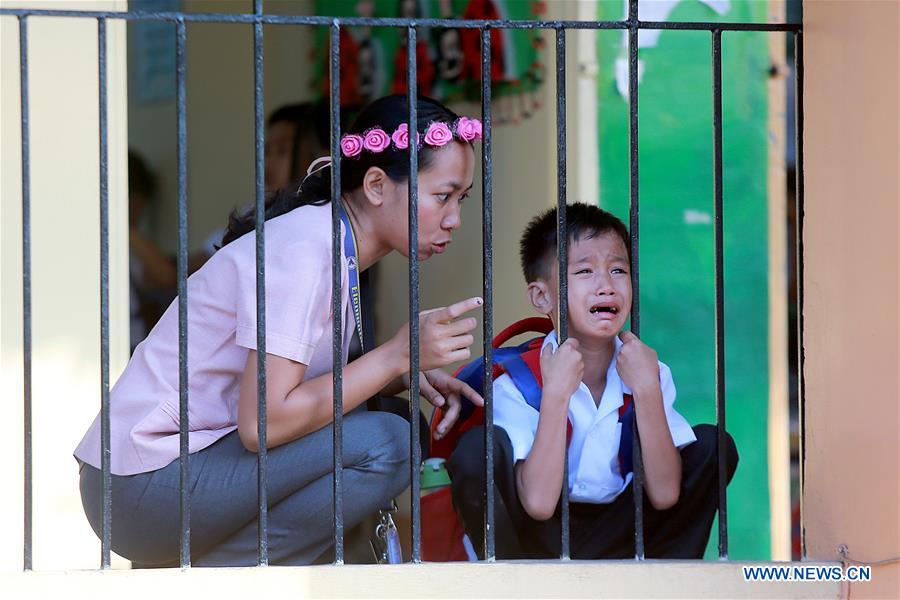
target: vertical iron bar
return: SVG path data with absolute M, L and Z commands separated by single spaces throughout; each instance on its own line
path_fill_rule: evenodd
M 484 306 L 483 317 L 483 345 L 484 355 L 483 384 L 484 414 L 484 439 L 486 452 L 485 463 L 485 476 L 484 557 L 489 562 L 495 561 L 495 534 L 494 527 L 493 398 L 492 390 L 493 370 L 493 306 L 492 287 L 493 283 L 492 196 L 491 114 L 491 30 L 485 27 L 481 30 L 482 86 L 482 121 L 484 134 L 482 151 L 483 225 L 482 237 L 483 241 L 483 274 L 484 278 L 483 293 Z
M 725 427 L 725 361 L 724 280 L 723 217 L 722 119 L 721 30 L 712 31 L 713 98 L 714 168 L 714 222 L 715 266 L 715 344 L 717 443 L 718 475 L 717 479 L 718 493 L 718 517 L 719 531 L 718 552 L 721 559 L 727 559 L 727 504 L 726 499 L 727 465 Z
M 805 377 L 804 373 L 805 355 L 803 336 L 804 330 L 804 247 L 803 239 L 804 227 L 804 176 L 803 129 L 804 125 L 803 110 L 803 36 L 801 30 L 795 34 L 795 150 L 796 156 L 795 175 L 796 231 L 795 239 L 796 247 L 796 274 L 797 346 L 798 408 L 800 431 L 800 449 L 801 549 L 801 560 L 807 557 L 803 504 L 803 488 L 805 480 Z
M 30 158 L 29 127 L 27 44 L 27 21 L 25 16 L 19 18 L 20 52 L 20 78 L 22 201 L 22 254 L 23 276 L 23 417 L 24 465 L 23 498 L 24 502 L 23 547 L 23 569 L 29 571 L 33 568 L 32 553 L 33 512 L 32 507 L 32 391 L 32 346 L 31 281 L 31 230 L 30 207 Z
M 558 190 L 557 227 L 558 255 L 558 324 L 558 341 L 561 345 L 568 337 L 568 309 L 567 294 L 568 238 L 566 220 L 567 188 L 566 157 L 566 79 L 565 75 L 566 49 L 566 30 L 560 27 L 556 32 L 557 135 Z M 561 493 L 561 549 L 560 558 L 566 560 L 570 558 L 570 536 L 568 447 L 566 447 L 564 457 L 563 482 Z
M 409 391 L 411 462 L 411 497 L 412 563 L 421 563 L 420 473 L 421 451 L 419 436 L 419 288 L 417 195 L 418 190 L 417 131 L 417 65 L 416 60 L 417 34 L 414 22 L 407 29 L 407 46 L 408 62 L 407 69 L 409 118 L 408 122 L 409 140 L 409 230 L 409 307 L 410 329 L 410 387 Z
M 186 66 L 186 26 L 184 20 L 178 20 L 175 25 L 176 31 L 176 72 L 177 150 L 178 251 L 177 270 L 179 343 L 179 403 L 180 517 L 181 522 L 180 563 L 182 568 L 190 567 L 190 530 L 189 457 L 188 362 L 188 293 L 187 289 L 188 251 L 186 180 L 186 153 L 187 149 L 186 126 L 185 70 Z
M 333 513 L 335 564 L 344 564 L 343 507 L 343 471 L 342 460 L 343 424 L 342 386 L 343 352 L 343 324 L 341 308 L 342 301 L 341 278 L 341 220 L 340 157 L 340 33 L 339 22 L 335 20 L 330 30 L 330 67 L 331 99 L 330 104 L 332 172 L 331 183 L 332 205 L 332 265 L 333 357 L 333 397 L 334 401 L 333 446 Z M 360 265 L 357 259 L 357 270 Z
M 99 130 L 100 163 L 99 176 L 100 204 L 100 308 L 101 360 L 101 447 L 102 493 L 103 497 L 101 539 L 101 568 L 108 569 L 110 565 L 112 514 L 111 489 L 110 413 L 109 394 L 109 239 L 108 166 L 107 64 L 107 50 L 106 19 L 100 18 L 98 22 Z
M 254 85 L 255 125 L 256 203 L 255 207 L 257 320 L 258 426 L 258 566 L 268 566 L 267 509 L 267 438 L 266 357 L 265 261 L 265 247 L 264 228 L 265 214 L 264 191 L 264 122 L 263 99 L 264 93 L 263 82 L 263 33 L 262 22 L 258 19 L 262 14 L 262 0 L 254 0 L 254 13 L 257 18 L 254 23 Z
M 638 119 L 638 37 L 639 30 L 638 9 L 638 0 L 629 0 L 628 38 L 629 54 L 629 102 L 630 120 L 629 135 L 630 157 L 630 222 L 632 261 L 632 292 L 631 331 L 640 338 L 639 233 L 639 184 Z M 637 418 L 633 422 L 633 493 L 635 512 L 635 558 L 641 561 L 644 557 L 643 506 L 643 468 Z

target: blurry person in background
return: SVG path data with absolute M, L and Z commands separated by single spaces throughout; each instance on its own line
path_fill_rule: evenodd
M 265 187 L 268 195 L 284 187 L 292 181 L 302 179 L 309 164 L 317 157 L 329 154 L 330 115 L 328 106 L 323 102 L 309 102 L 282 106 L 268 117 L 265 144 Z
M 330 110 L 326 101 L 320 101 L 285 105 L 272 112 L 268 119 L 265 139 L 264 170 L 265 192 L 268 198 L 291 183 L 302 179 L 309 164 L 318 157 L 328 155 L 330 151 Z M 200 249 L 191 255 L 189 262 L 189 272 L 193 273 L 205 263 L 221 245 L 225 229 L 224 225 L 209 234 Z M 253 201 L 244 205 L 244 210 L 252 209 Z
M 147 206 L 156 200 L 157 179 L 143 158 L 134 151 L 129 151 L 130 281 L 131 323 L 130 330 L 132 351 L 145 338 L 176 294 L 177 280 L 177 263 L 175 257 L 165 252 L 141 230 L 140 225 Z M 265 142 L 265 195 L 270 198 L 291 183 L 302 179 L 308 166 L 315 158 L 329 154 L 330 112 L 326 101 L 285 105 L 275 110 L 268 118 Z M 206 236 L 201 248 L 191 253 L 188 259 L 188 271 L 191 275 L 208 260 L 221 245 L 225 227 L 221 226 Z M 252 211 L 253 203 L 251 199 L 245 206 Z
M 130 149 L 128 157 L 129 197 L 129 267 L 130 289 L 130 346 L 132 351 L 146 336 L 175 294 L 176 282 L 176 265 L 172 258 L 142 232 L 140 227 L 142 219 L 146 214 L 146 207 L 156 199 L 157 178 L 140 155 Z

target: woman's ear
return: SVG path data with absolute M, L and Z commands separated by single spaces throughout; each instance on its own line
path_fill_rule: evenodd
M 541 314 L 550 316 L 554 309 L 554 303 L 548 285 L 543 280 L 537 280 L 528 284 L 527 293 L 530 301 L 534 308 Z
M 369 203 L 375 206 L 381 206 L 385 200 L 385 185 L 388 179 L 386 174 L 381 168 L 372 166 L 368 169 L 362 181 L 362 186 L 365 196 Z

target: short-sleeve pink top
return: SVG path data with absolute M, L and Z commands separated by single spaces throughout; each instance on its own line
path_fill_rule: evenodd
M 251 233 L 225 246 L 188 279 L 188 328 L 189 452 L 199 451 L 236 429 L 239 384 L 249 350 L 257 348 L 255 235 Z M 266 327 L 266 352 L 308 365 L 304 380 L 332 371 L 332 248 L 331 205 L 305 206 L 265 222 Z M 126 369 L 111 390 L 111 472 L 117 475 L 128 475 L 160 469 L 179 457 L 179 392 L 178 301 L 172 303 L 144 341 L 136 349 Z M 99 414 L 74 452 L 77 459 L 100 468 L 100 418 Z M 342 250 L 341 259 L 342 310 L 344 327 L 342 363 L 346 363 L 355 321 L 349 306 L 347 263 Z

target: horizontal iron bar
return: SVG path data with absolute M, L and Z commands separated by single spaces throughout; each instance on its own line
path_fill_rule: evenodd
M 423 27 L 438 27 L 476 29 L 481 28 L 532 29 L 626 29 L 632 24 L 628 21 L 525 20 L 488 20 L 381 18 L 314 16 L 291 15 L 158 12 L 123 12 L 33 9 L 10 9 L 0 9 L 0 15 L 105 18 L 131 20 L 145 20 L 251 24 L 259 22 L 274 25 L 348 26 Z M 773 31 L 796 32 L 801 30 L 801 23 L 732 23 L 710 22 L 667 22 L 637 21 L 637 28 L 643 29 L 750 31 Z

